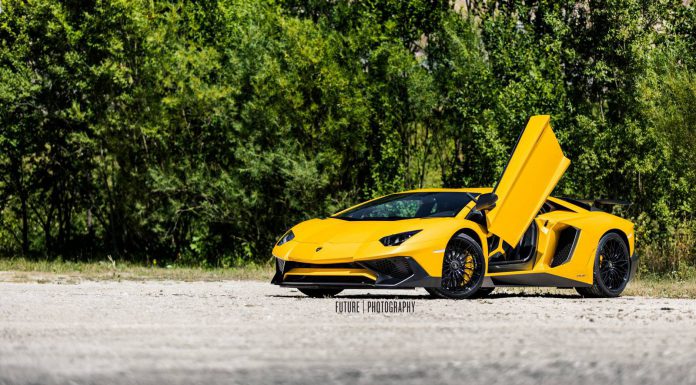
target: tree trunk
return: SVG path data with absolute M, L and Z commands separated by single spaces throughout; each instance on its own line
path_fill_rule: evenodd
M 23 190 L 20 194 L 21 206 L 22 228 L 22 252 L 23 256 L 29 256 L 29 245 L 28 232 L 29 228 L 28 219 L 27 195 Z

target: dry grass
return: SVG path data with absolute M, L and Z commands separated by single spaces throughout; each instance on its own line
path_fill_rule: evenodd
M 0 259 L 0 281 L 11 282 L 30 282 L 47 283 L 51 282 L 70 283 L 75 283 L 86 280 L 134 280 L 138 281 L 147 280 L 207 281 L 238 280 L 270 280 L 273 273 L 273 267 L 261 265 L 252 265 L 244 267 L 222 268 L 170 267 L 150 267 L 141 265 L 108 261 L 80 263 L 57 261 L 34 261 L 21 258 L 12 259 Z
M 696 279 L 680 280 L 682 281 L 664 278 L 653 278 L 636 279 L 631 282 L 621 296 L 638 296 L 658 298 L 685 298 L 696 299 Z M 506 287 L 497 289 L 493 294 L 508 295 L 510 294 L 522 296 L 548 295 L 569 296 L 577 296 L 577 292 L 573 289 L 566 289 L 535 287 L 513 288 Z
M 80 263 L 57 261 L 33 261 L 20 258 L 0 259 L 0 282 L 75 283 L 83 281 L 122 280 L 137 280 L 213 281 L 232 280 L 257 280 L 270 281 L 273 274 L 273 267 L 266 265 L 252 265 L 244 267 L 224 268 L 166 267 L 154 267 L 110 261 Z M 679 298 L 696 298 L 696 277 L 682 280 L 652 277 L 633 280 L 627 288 L 623 295 L 632 296 Z M 499 291 L 533 295 L 538 294 L 547 294 L 574 295 L 575 290 L 544 288 L 528 288 L 512 289 L 506 288 Z
M 696 298 L 696 278 L 682 280 L 664 279 L 652 278 L 650 279 L 638 279 L 630 283 L 625 292 L 625 295 L 635 296 L 678 298 Z

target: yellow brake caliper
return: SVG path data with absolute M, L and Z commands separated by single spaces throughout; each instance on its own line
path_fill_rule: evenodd
M 462 286 L 466 285 L 470 280 L 472 276 L 474 267 L 474 260 L 472 255 L 467 255 L 465 262 L 464 269 L 465 273 L 462 280 Z M 469 272 L 471 272 L 471 274 L 465 274 Z

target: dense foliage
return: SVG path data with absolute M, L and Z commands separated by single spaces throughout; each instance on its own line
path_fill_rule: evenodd
M 551 114 L 553 126 L 572 164 L 554 193 L 565 196 L 618 198 L 635 204 L 619 213 L 636 221 L 646 270 L 680 274 L 696 264 L 696 208 L 696 12 L 690 2 L 633 0 L 456 2 L 429 0 L 338 1 L 306 0 L 224 0 L 203 2 L 127 0 L 94 1 L 5 0 L 0 5 L 0 244 L 1 254 L 79 260 L 112 257 L 138 261 L 227 266 L 248 261 L 266 261 L 274 240 L 296 221 L 331 213 L 363 199 L 417 186 L 491 186 L 503 168 L 514 142 L 530 114 Z

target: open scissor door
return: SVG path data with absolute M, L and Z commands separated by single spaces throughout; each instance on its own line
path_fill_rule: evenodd
M 486 216 L 488 230 L 499 237 L 508 244 L 514 247 L 519 241 L 571 162 L 564 155 L 550 125 L 550 117 L 546 115 L 532 116 L 526 127 L 520 136 L 502 175 L 493 192 L 499 197 L 495 207 L 488 212 Z

